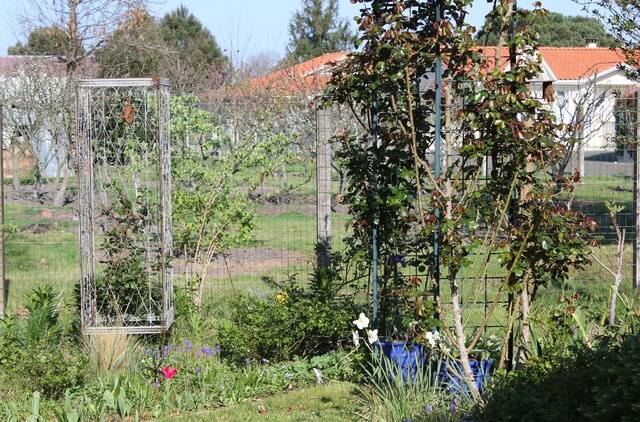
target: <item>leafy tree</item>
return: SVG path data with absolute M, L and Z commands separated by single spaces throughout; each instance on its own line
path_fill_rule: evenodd
M 517 27 L 522 28 L 527 27 L 531 32 L 540 34 L 538 41 L 540 46 L 567 47 L 583 47 L 588 39 L 596 39 L 600 45 L 608 47 L 613 45 L 615 41 L 614 37 L 608 33 L 600 22 L 594 18 L 579 16 L 565 16 L 559 13 L 551 13 L 541 20 L 525 20 L 518 22 Z M 477 35 L 479 42 L 486 45 L 496 45 L 498 40 L 499 27 L 489 20 L 487 20 Z
M 344 197 L 352 217 L 353 236 L 349 239 L 352 255 L 367 262 L 375 238 L 379 248 L 381 283 L 397 283 L 386 291 L 395 294 L 409 293 L 407 305 L 412 314 L 407 324 L 416 341 L 427 342 L 427 334 L 436 324 L 454 347 L 453 358 L 459 361 L 474 398 L 481 401 L 469 362 L 471 354 L 500 299 L 508 290 L 518 299 L 509 309 L 508 334 L 519 319 L 522 329 L 521 343 L 529 342 L 524 333 L 535 292 L 552 280 L 567 278 L 569 269 L 588 263 L 584 229 L 588 224 L 585 217 L 556 202 L 555 182 L 543 171 L 559 159 L 564 146 L 558 141 L 562 128 L 544 104 L 530 91 L 527 82 L 541 72 L 536 40 L 525 28 L 505 38 L 512 60 L 508 70 L 478 55 L 472 29 L 463 22 L 471 0 L 438 1 L 440 16 L 431 3 L 414 0 L 401 2 L 380 0 L 365 3 L 360 20 L 361 48 L 336 68 L 324 99 L 352 106 L 360 115 L 364 127 L 359 132 L 340 135 L 340 157 L 350 179 Z M 475 335 L 469 336 L 463 316 L 482 289 L 482 281 L 494 264 L 503 268 L 498 289 Z M 513 3 L 506 0 L 496 9 L 495 20 L 504 22 L 508 16 L 522 21 L 544 13 L 540 8 L 531 12 L 513 9 Z M 396 275 L 393 265 L 398 253 L 407 254 L 405 264 L 413 268 L 407 274 L 425 274 L 421 277 Z M 462 285 L 474 292 L 462 301 Z M 483 175 L 483 165 L 489 157 L 492 169 Z M 433 74 L 442 65 L 443 82 Z M 569 187 L 572 180 L 566 180 L 562 187 Z
M 17 44 L 8 48 L 8 54 L 13 55 L 51 56 L 63 56 L 69 47 L 69 39 L 66 33 L 59 26 L 52 26 L 50 27 L 36 28 L 29 34 L 27 43 L 18 42 Z M 84 53 L 82 48 L 79 53 Z
M 126 12 L 117 29 L 110 34 L 105 43 L 95 54 L 100 64 L 100 75 L 107 77 L 145 77 L 159 75 L 169 78 L 173 90 L 179 92 L 201 90 L 208 91 L 219 88 L 227 61 L 209 31 L 192 15 L 183 6 L 158 21 L 144 8 L 132 9 Z
M 210 31 L 203 26 L 201 22 L 184 7 L 180 6 L 175 10 L 165 15 L 160 22 L 162 36 L 164 40 L 174 53 L 169 57 L 176 69 L 171 75 L 167 75 L 172 80 L 172 84 L 181 84 L 181 74 L 193 78 L 199 75 L 205 83 L 208 78 L 214 77 L 217 69 L 221 68 L 228 60 L 219 47 Z M 179 90 L 194 89 L 197 83 L 187 83 Z
M 125 12 L 125 19 L 114 32 L 110 34 L 102 47 L 96 51 L 96 58 L 100 66 L 99 73 L 100 77 L 145 77 L 163 74 L 162 70 L 168 61 L 169 48 L 163 40 L 159 23 L 145 9 L 136 9 Z
M 251 238 L 255 215 L 250 198 L 263 181 L 292 159 L 291 145 L 296 136 L 289 133 L 289 126 L 274 124 L 290 114 L 290 109 L 278 99 L 256 96 L 244 99 L 241 94 L 250 95 L 237 86 L 233 94 L 208 105 L 209 110 L 215 108 L 215 114 L 201 107 L 198 99 L 194 94 L 173 95 L 171 109 L 172 114 L 171 129 L 173 144 L 172 174 L 173 192 L 174 250 L 186 260 L 185 275 L 191 284 L 195 304 L 201 306 L 205 286 L 213 260 L 219 254 L 235 246 L 247 243 Z M 227 120 L 221 121 L 221 116 L 228 116 Z
M 348 19 L 339 19 L 338 0 L 302 0 L 302 10 L 294 13 L 289 24 L 289 43 L 287 47 L 287 60 L 294 62 L 302 62 L 326 53 L 346 50 L 351 48 L 355 40 L 355 36 L 350 29 Z

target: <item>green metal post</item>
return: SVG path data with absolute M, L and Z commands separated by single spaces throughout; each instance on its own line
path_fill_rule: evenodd
M 435 69 L 435 148 L 434 179 L 437 181 L 440 175 L 441 168 L 441 117 L 442 95 L 441 89 L 442 79 L 442 65 L 439 53 L 439 47 L 437 45 Z M 439 233 L 439 224 L 437 223 L 434 235 L 433 265 L 434 289 L 434 293 L 436 300 L 440 295 L 440 256 Z M 435 15 L 435 19 L 438 23 L 441 18 L 441 5 L 439 0 L 436 5 Z M 438 208 L 435 211 L 436 220 L 439 221 L 440 213 Z M 436 312 L 435 318 L 439 319 L 439 313 Z
M 375 225 L 375 219 L 373 219 L 372 224 L 372 259 L 373 311 L 373 327 L 377 329 L 378 321 L 378 275 L 377 271 L 378 259 L 377 234 L 377 229 Z M 376 177 L 377 169 L 377 105 L 375 99 L 374 101 L 371 113 L 372 153 L 372 176 L 371 203 L 372 205 L 376 204 L 377 186 L 377 179 Z M 372 211 L 373 213 L 377 212 L 377 206 L 374 206 Z

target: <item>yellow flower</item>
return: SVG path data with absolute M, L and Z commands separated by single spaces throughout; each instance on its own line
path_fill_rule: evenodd
M 283 292 L 276 295 L 276 301 L 280 303 L 284 302 L 288 298 L 288 294 L 285 292 Z

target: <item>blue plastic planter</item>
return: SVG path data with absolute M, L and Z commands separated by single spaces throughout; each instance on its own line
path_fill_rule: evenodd
M 419 369 L 424 367 L 425 357 L 425 350 L 422 345 L 403 342 L 388 342 L 380 341 L 374 343 L 374 348 L 376 352 L 382 351 L 382 353 L 388 360 L 392 366 L 389 370 L 392 378 L 397 375 L 401 371 L 403 382 L 407 383 L 407 379 L 413 380 Z
M 452 374 L 450 369 L 442 361 L 439 373 L 439 380 L 453 393 L 469 392 L 469 388 L 467 384 L 461 381 L 461 377 L 463 373 L 462 367 L 456 362 L 449 362 L 449 364 L 456 373 Z M 489 378 L 491 367 L 494 361 L 492 358 L 480 361 L 470 361 L 470 364 L 478 391 L 482 393 Z

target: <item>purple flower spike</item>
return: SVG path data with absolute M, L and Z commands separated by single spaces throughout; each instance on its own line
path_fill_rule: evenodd
M 151 350 L 150 349 L 146 349 L 145 351 L 145 355 L 149 355 L 151 354 Z
M 213 350 L 216 355 L 220 353 L 221 349 L 220 345 L 216 345 Z
M 249 359 L 247 357 L 245 360 L 245 364 L 248 368 L 249 367 L 251 363 Z
M 213 352 L 212 348 L 203 346 L 201 349 L 202 353 L 207 356 L 212 356 Z
M 172 351 L 174 349 L 174 345 L 172 342 L 169 346 L 169 351 Z
M 456 403 L 454 402 L 450 404 L 450 410 L 451 414 L 455 414 L 456 407 Z
M 425 411 L 427 413 L 431 413 L 433 410 L 431 406 L 429 405 L 427 405 Z
M 193 347 L 189 340 L 185 340 L 185 350 L 188 352 L 192 350 L 193 348 Z
M 196 358 L 200 359 L 201 358 L 201 354 L 200 353 L 196 353 Z
M 196 366 L 195 368 L 195 372 L 196 374 L 200 374 L 200 368 Z

